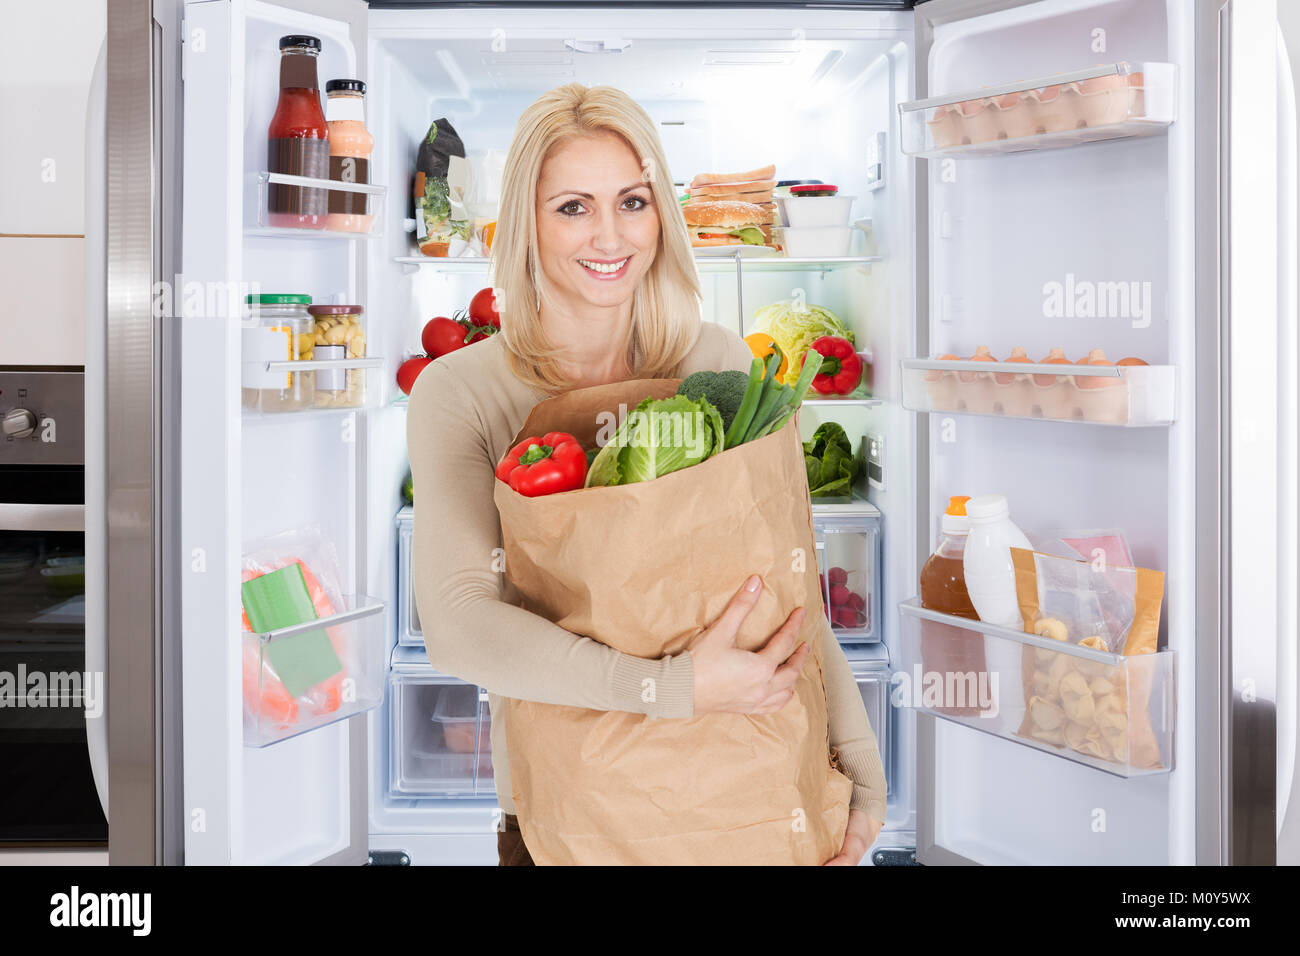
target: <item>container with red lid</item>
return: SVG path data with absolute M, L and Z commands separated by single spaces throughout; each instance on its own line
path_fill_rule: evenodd
M 854 196 L 839 195 L 837 185 L 820 183 L 790 186 L 790 195 L 783 200 L 785 218 L 791 228 L 810 228 L 847 227 L 850 223 Z
M 818 184 L 800 184 L 789 187 L 789 195 L 803 197 L 820 197 L 835 196 L 838 191 L 837 185 L 817 183 Z

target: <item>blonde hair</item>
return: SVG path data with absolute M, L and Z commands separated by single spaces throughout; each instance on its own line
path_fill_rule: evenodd
M 555 148 L 575 138 L 602 133 L 618 134 L 640 159 L 661 223 L 656 258 L 634 291 L 630 329 L 625 343 L 628 365 L 640 378 L 669 377 L 697 341 L 700 328 L 700 289 L 689 240 L 662 145 L 653 121 L 633 99 L 617 88 L 570 83 L 543 94 L 521 114 L 505 163 L 497 227 L 491 254 L 493 286 L 500 290 L 501 336 L 513 372 L 524 382 L 547 391 L 563 391 L 573 386 L 558 366 L 561 350 L 550 344 L 540 321 L 540 306 L 549 297 L 537 254 L 536 190 L 543 162 Z

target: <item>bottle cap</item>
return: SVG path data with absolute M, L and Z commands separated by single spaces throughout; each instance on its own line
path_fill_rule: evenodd
M 357 79 L 332 79 L 327 81 L 325 89 L 327 93 L 339 91 L 346 91 L 364 94 L 366 89 L 365 83 Z
M 322 47 L 321 39 L 308 35 L 287 35 L 281 37 L 279 41 L 279 47 L 282 51 L 283 49 L 299 47 L 320 51 Z
M 970 500 L 970 496 L 951 496 L 948 507 L 941 518 L 941 528 L 944 535 L 957 534 L 968 534 L 970 529 L 970 520 L 966 513 L 966 503 Z
M 994 494 L 972 497 L 966 503 L 966 513 L 972 521 L 982 521 L 995 520 L 1009 515 L 1009 511 L 1006 496 Z

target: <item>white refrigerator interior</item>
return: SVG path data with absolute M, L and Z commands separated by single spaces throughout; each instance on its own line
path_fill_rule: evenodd
M 449 118 L 471 154 L 508 148 L 516 117 L 541 92 L 566 82 L 616 85 L 640 101 L 659 125 L 675 180 L 775 163 L 778 179 L 820 179 L 855 197 L 852 218 L 871 220 L 848 260 L 808 263 L 771 258 L 718 262 L 701 261 L 704 318 L 748 334 L 756 308 L 793 296 L 834 310 L 869 354 L 870 402 L 807 405 L 800 417 L 804 437 L 828 419 L 879 450 L 880 475 L 858 488 L 883 515 L 879 642 L 850 647 L 890 776 L 889 819 L 876 847 L 920 848 L 931 863 L 1195 863 L 1197 710 L 1221 702 L 1196 699 L 1196 382 L 1195 113 L 1193 5 L 1176 0 L 1039 0 L 964 20 L 940 16 L 958 4 L 937 0 L 911 12 L 841 9 L 458 8 L 381 10 L 342 0 L 328 5 L 338 20 L 256 0 L 185 3 L 184 279 L 232 293 L 184 303 L 181 549 L 195 564 L 183 577 L 185 798 L 187 863 L 363 862 L 368 851 L 402 850 L 415 863 L 494 863 L 497 816 L 481 695 L 430 669 L 419 633 L 438 624 L 432 608 L 414 609 L 403 555 L 410 538 L 399 492 L 406 471 L 406 406 L 393 378 L 429 318 L 460 310 L 490 280 L 484 261 L 423 259 L 405 229 L 415 153 L 432 120 Z M 1172 652 L 1166 773 L 1127 777 L 879 700 L 879 676 L 901 667 L 905 627 L 898 606 L 913 598 L 949 495 L 1003 494 L 1025 530 L 1122 528 L 1138 565 L 1166 573 L 1159 646 Z M 383 602 L 385 700 L 380 707 L 264 747 L 246 746 L 241 701 L 240 555 L 246 541 L 314 524 L 335 544 L 346 592 Z M 258 221 L 268 124 L 277 98 L 278 37 L 294 32 L 321 37 L 320 79 L 359 76 L 366 81 L 377 233 L 364 239 L 276 231 Z M 1036 415 L 904 407 L 912 361 L 974 354 L 979 345 L 1002 357 L 1022 345 L 1034 360 L 1058 346 L 1072 359 L 1102 347 L 1111 360 L 1137 355 L 1153 366 L 1158 424 L 1028 420 Z M 1101 66 L 1150 64 L 1149 108 L 1107 142 L 991 145 L 976 157 L 928 142 L 926 161 L 903 153 L 909 104 Z M 245 292 L 309 292 L 316 301 L 363 304 L 370 367 L 362 407 L 269 414 L 241 407 L 241 302 Z M 939 24 L 923 33 L 915 22 L 929 7 Z

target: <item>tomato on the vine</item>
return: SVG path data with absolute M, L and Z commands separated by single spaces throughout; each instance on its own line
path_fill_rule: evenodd
M 489 287 L 480 290 L 472 299 L 469 308 L 469 313 L 471 324 L 480 326 L 491 325 L 500 328 L 500 314 L 496 299 L 495 290 Z

